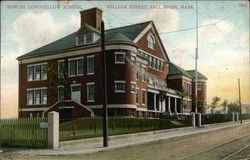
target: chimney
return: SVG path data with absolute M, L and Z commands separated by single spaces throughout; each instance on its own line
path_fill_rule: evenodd
M 98 8 L 90 8 L 92 9 L 88 9 L 86 10 L 80 11 L 81 17 L 81 26 L 85 23 L 99 30 L 101 29 L 102 16 L 102 12 L 104 12 Z

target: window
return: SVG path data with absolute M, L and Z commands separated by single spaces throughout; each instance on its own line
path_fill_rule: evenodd
M 137 88 L 136 91 L 136 102 L 138 105 L 139 101 L 139 88 Z
M 146 68 L 143 67 L 142 70 L 143 70 L 142 77 L 142 81 L 144 81 L 145 83 L 146 79 Z
M 202 90 L 202 85 L 203 84 L 199 83 L 197 85 L 197 90 Z
M 28 81 L 32 81 L 33 79 L 33 67 L 27 67 L 27 77 Z
M 143 88 L 142 93 L 142 104 L 144 104 L 145 106 L 146 98 L 146 92 Z
M 75 76 L 76 74 L 76 61 L 74 60 L 70 60 L 69 63 L 69 76 Z
M 154 58 L 154 67 L 152 68 L 157 69 L 157 60 L 158 59 Z
M 77 75 L 83 75 L 83 59 L 78 59 L 77 62 Z
M 32 103 L 33 105 L 33 91 L 32 90 L 28 90 L 27 93 L 27 104 L 31 105 Z
M 47 64 L 35 64 L 37 65 L 28 66 L 27 69 L 27 79 L 28 81 L 39 80 L 46 80 L 47 78 L 47 73 L 45 71 L 46 67 L 47 69 Z
M 134 63 L 136 63 L 136 57 L 135 56 L 131 56 L 131 61 Z
M 161 71 L 164 71 L 164 63 L 165 62 L 161 61 Z
M 58 61 L 58 75 L 63 75 L 65 70 L 64 71 L 65 65 L 64 61 Z
M 147 37 L 148 43 L 148 47 L 152 49 L 154 49 L 155 40 L 153 35 L 150 33 L 150 35 L 149 33 Z
M 152 59 L 151 68 L 154 68 L 155 58 L 153 56 Z
M 78 59 L 73 59 L 69 60 L 69 75 L 70 77 L 75 76 L 77 76 L 75 75 L 79 76 L 83 75 L 83 58 L 76 58 Z
M 47 89 L 45 88 L 37 88 L 35 89 L 28 89 L 27 92 L 27 104 L 30 105 L 34 104 L 37 105 L 43 104 L 47 104 Z
M 87 59 L 87 74 L 90 75 L 94 74 L 94 56 L 88 56 Z
M 29 118 L 33 118 L 33 113 L 31 111 L 29 114 Z
M 131 93 L 136 93 L 136 83 L 135 82 L 131 82 Z
M 94 83 L 87 83 L 87 102 L 94 102 Z
M 152 58 L 153 57 L 149 56 L 149 66 L 152 67 Z
M 151 84 L 153 84 L 153 80 L 152 77 L 150 77 L 148 78 L 149 84 L 153 85 Z
M 125 92 L 125 83 L 127 82 L 123 81 L 115 81 L 115 92 Z
M 34 90 L 34 96 L 35 104 L 40 104 L 40 90 Z
M 86 44 L 94 42 L 93 41 L 93 33 L 90 33 L 86 34 L 86 38 L 85 36 L 86 40 Z
M 58 100 L 60 101 L 64 100 L 64 88 L 65 87 L 61 86 L 59 87 L 58 88 Z
M 124 64 L 125 62 L 125 52 L 117 52 L 113 53 L 115 54 L 115 64 Z
M 136 72 L 136 80 L 139 80 L 139 74 L 140 73 Z
M 34 70 L 35 74 L 34 76 L 34 80 L 40 80 L 40 66 L 34 66 Z

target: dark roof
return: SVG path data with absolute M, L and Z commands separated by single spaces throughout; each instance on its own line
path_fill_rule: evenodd
M 197 78 L 199 79 L 203 79 L 207 80 L 208 78 L 204 75 L 197 71 Z M 188 70 L 187 72 L 195 78 L 195 70 Z
M 180 67 L 170 62 L 169 65 L 169 71 L 168 75 L 172 76 L 170 75 L 176 75 L 181 74 L 186 76 L 190 78 L 193 78 L 193 76 L 191 75 L 183 69 Z
M 152 21 L 147 21 L 149 22 L 140 23 L 132 25 L 122 27 L 111 29 L 105 31 L 106 35 L 106 40 L 111 42 L 115 41 L 119 41 L 132 42 Z M 80 46 L 76 46 L 75 37 L 75 36 L 77 33 L 78 32 L 74 32 L 74 33 L 48 44 L 30 52 L 23 55 L 17 58 L 18 59 L 34 56 L 46 54 L 50 52 L 60 51 L 62 50 L 76 48 Z M 100 40 L 96 42 L 96 44 L 100 43 Z

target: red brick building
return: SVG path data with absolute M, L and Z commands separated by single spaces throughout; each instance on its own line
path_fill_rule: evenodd
M 19 62 L 19 117 L 27 117 L 46 116 L 48 112 L 54 110 L 60 113 L 61 118 L 77 118 L 85 116 L 100 116 L 103 102 L 103 85 L 102 81 L 103 73 L 100 34 L 100 30 L 102 18 L 102 11 L 97 8 L 80 11 L 81 17 L 81 26 L 79 30 L 56 41 L 16 58 Z M 169 59 L 153 21 L 141 23 L 107 30 L 105 32 L 106 39 L 105 42 L 107 58 L 107 75 L 108 103 L 107 107 L 109 116 L 138 116 L 142 117 L 148 115 L 164 114 L 168 111 L 170 104 L 167 99 L 160 103 L 159 97 L 160 90 L 167 90 L 167 80 Z M 54 79 L 43 70 L 48 66 L 53 66 L 60 76 L 65 71 L 68 75 L 67 82 L 70 88 L 70 98 L 66 99 L 60 92 L 61 86 L 56 89 L 50 87 L 49 82 Z M 170 96 L 176 96 L 174 90 L 168 89 Z

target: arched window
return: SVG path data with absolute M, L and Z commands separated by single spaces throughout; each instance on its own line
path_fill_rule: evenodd
M 155 40 L 153 35 L 150 33 L 150 35 L 149 33 L 147 37 L 148 43 L 148 47 L 152 49 L 154 49 Z

